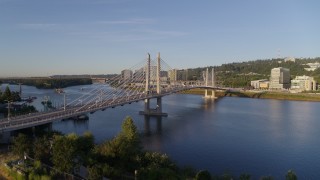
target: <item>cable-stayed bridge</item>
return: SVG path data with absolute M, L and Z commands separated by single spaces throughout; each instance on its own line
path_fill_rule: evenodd
M 144 115 L 165 116 L 168 114 L 162 112 L 162 97 L 168 95 L 179 92 L 197 88 L 205 89 L 205 97 L 210 98 L 215 98 L 215 90 L 224 90 L 226 89 L 215 87 L 215 79 L 214 70 L 212 69 L 210 73 L 208 69 L 203 74 L 203 79 L 192 83 L 177 81 L 177 72 L 173 69 L 164 61 L 160 57 L 160 52 L 156 59 L 153 61 L 148 53 L 146 60 L 128 69 L 122 71 L 120 75 L 108 80 L 105 85 L 96 87 L 89 92 L 76 98 L 69 102 L 66 102 L 66 98 L 64 98 L 64 106 L 53 110 L 45 112 L 41 112 L 18 116 L 0 119 L 0 132 L 11 131 L 35 126 L 50 123 L 55 121 L 69 118 L 79 116 L 86 113 L 92 113 L 99 110 L 103 110 L 136 102 L 141 101 L 145 102 L 144 110 L 139 113 Z M 150 100 L 155 98 L 157 102 L 156 108 L 150 108 Z M 210 96 L 207 91 L 212 91 Z

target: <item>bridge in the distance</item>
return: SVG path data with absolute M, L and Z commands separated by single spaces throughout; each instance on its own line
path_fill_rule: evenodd
M 151 60 L 149 53 L 147 59 L 141 63 L 129 69 L 123 70 L 120 75 L 108 80 L 107 85 L 99 86 L 87 93 L 67 103 L 65 99 L 64 106 L 54 110 L 44 112 L 40 112 L 24 115 L 0 119 L 0 132 L 11 131 L 45 124 L 60 120 L 78 116 L 87 113 L 92 113 L 96 111 L 103 110 L 136 102 L 141 101 L 145 102 L 144 110 L 139 113 L 144 115 L 165 116 L 168 114 L 162 112 L 162 97 L 175 93 L 198 88 L 205 89 L 205 98 L 215 98 L 215 90 L 225 90 L 224 88 L 220 88 L 215 86 L 214 70 L 212 69 L 210 73 L 208 69 L 203 74 L 203 79 L 192 83 L 178 82 L 176 77 L 177 75 L 175 70 L 170 68 L 161 58 L 159 53 L 156 60 Z M 150 108 L 150 99 L 156 99 L 157 103 L 155 108 Z

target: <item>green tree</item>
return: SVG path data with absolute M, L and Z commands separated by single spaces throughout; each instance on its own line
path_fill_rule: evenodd
M 21 158 L 25 157 L 24 156 L 24 153 L 27 153 L 27 155 L 30 155 L 31 149 L 31 141 L 25 134 L 19 133 L 17 137 L 14 138 L 13 143 L 13 152 Z
M 250 180 L 251 178 L 252 177 L 248 174 L 244 173 L 245 174 L 241 174 L 239 178 L 241 180 Z
M 297 180 L 297 177 L 293 170 L 289 170 L 286 175 L 286 180 Z
M 77 138 L 77 151 L 79 162 L 79 163 L 83 164 L 84 163 L 86 164 L 91 157 L 90 156 L 91 153 L 94 148 L 94 136 L 89 132 L 85 132 L 83 135 Z
M 2 93 L 2 98 L 3 100 L 7 100 L 12 101 L 11 96 L 11 91 L 9 87 L 10 86 L 7 86 L 3 94 Z
M 195 179 L 198 180 L 211 180 L 211 174 L 206 170 L 203 170 L 199 171 L 196 175 Z
M 97 165 L 94 165 L 88 168 L 88 179 L 91 180 L 100 180 L 104 177 L 102 175 L 103 173 L 102 169 L 101 167 Z
M 50 158 L 50 150 L 51 146 L 50 141 L 46 136 L 42 137 L 39 137 L 34 140 L 33 146 L 34 158 L 42 162 L 49 163 L 50 161 L 49 156 Z
M 52 153 L 52 161 L 54 165 L 54 167 L 60 171 L 61 172 L 68 172 L 68 173 L 72 172 L 73 168 L 75 167 L 76 149 L 77 149 L 76 144 L 76 140 L 74 135 L 62 136 L 56 135 L 53 140 Z
M 113 139 L 102 144 L 99 149 L 100 153 L 101 154 L 110 160 L 111 164 L 112 165 L 116 165 L 122 168 L 132 171 L 137 164 L 136 165 L 137 158 L 141 153 L 142 147 L 141 149 L 141 144 L 137 130 L 136 126 L 135 126 L 131 117 L 126 117 L 126 118 L 123 123 L 122 126 L 121 132 Z
M 261 180 L 271 180 L 275 179 L 271 176 L 264 176 L 259 179 Z
M 143 157 L 139 164 L 141 164 L 142 167 L 147 168 L 168 168 L 174 170 L 178 169 L 177 168 L 176 166 L 170 159 L 166 154 L 162 154 L 157 152 L 146 152 Z

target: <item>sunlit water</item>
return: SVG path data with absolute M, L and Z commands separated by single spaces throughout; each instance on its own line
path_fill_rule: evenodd
M 97 144 L 110 139 L 119 133 L 123 119 L 127 116 L 132 116 L 142 136 L 142 141 L 145 149 L 166 153 L 181 166 L 189 165 L 199 169 L 207 169 L 214 174 L 220 174 L 227 172 L 237 176 L 243 173 L 249 173 L 256 179 L 264 175 L 271 175 L 277 179 L 284 179 L 287 170 L 293 169 L 300 179 L 317 179 L 320 175 L 320 103 L 313 102 L 269 100 L 226 97 L 213 102 L 204 99 L 200 96 L 196 95 L 174 94 L 163 98 L 163 111 L 168 113 L 169 117 L 147 119 L 137 113 L 143 109 L 143 102 L 140 102 L 90 114 L 88 121 L 62 121 L 53 123 L 53 129 L 66 133 L 74 132 L 81 134 L 86 131 L 90 131 L 94 134 Z M 40 100 L 45 96 L 49 96 L 55 105 L 62 105 L 63 97 L 52 90 L 39 90 L 33 87 L 23 86 L 23 96 L 38 96 L 37 100 L 33 104 L 40 110 L 44 110 Z M 71 87 L 65 89 L 68 101 L 80 94 L 87 93 L 93 86 L 88 85 Z M 12 86 L 12 90 L 18 90 L 17 86 Z

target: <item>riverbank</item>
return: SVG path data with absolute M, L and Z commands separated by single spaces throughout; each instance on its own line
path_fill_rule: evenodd
M 9 79 L 11 78 L 5 79 L 1 79 L 2 83 L 15 84 L 20 84 L 20 83 L 24 85 L 34 86 L 39 89 L 47 89 L 64 88 L 72 86 L 93 84 L 92 83 L 92 79 L 88 78 L 54 78 L 46 77 L 43 77 L 39 78 L 21 78 Z
M 13 179 L 12 174 L 11 176 L 9 170 L 5 167 L 4 163 L 10 161 L 17 159 L 17 155 L 16 157 L 12 152 L 4 151 L 1 149 L 0 150 L 0 179 L 5 179 L 9 180 Z
M 216 94 L 217 97 L 226 97 L 224 96 L 233 97 L 240 97 L 253 98 L 270 99 L 287 100 L 306 101 L 313 101 L 320 102 L 320 95 L 316 94 L 298 93 L 294 93 L 267 91 L 256 92 L 250 91 L 230 92 L 232 91 L 217 91 Z M 193 94 L 204 95 L 205 90 L 203 89 L 194 89 L 188 91 L 182 92 L 185 94 Z

